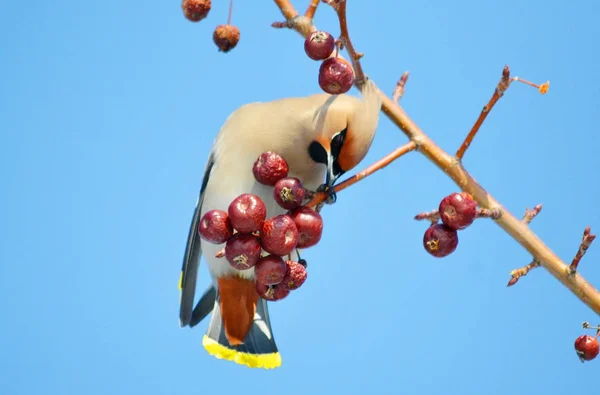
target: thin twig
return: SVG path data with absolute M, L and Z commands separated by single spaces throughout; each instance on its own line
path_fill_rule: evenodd
M 274 1 L 286 19 L 287 20 L 289 20 L 294 18 L 299 15 L 298 14 L 296 10 L 289 0 L 274 0 Z
M 440 218 L 439 211 L 440 210 L 436 209 L 431 211 L 418 214 L 413 218 L 416 220 L 428 220 L 434 225 L 438 223 Z
M 495 220 L 499 219 L 502 215 L 502 211 L 501 209 L 496 207 L 492 209 L 478 208 L 477 214 L 477 218 L 490 218 Z
M 591 244 L 594 240 L 596 236 L 591 234 L 591 230 L 588 225 L 584 231 L 580 245 L 578 250 L 570 265 L 570 273 L 571 275 L 575 273 L 577 269 L 579 263 L 582 257 L 584 256 Z
M 382 111 L 409 139 L 417 143 L 421 153 L 454 181 L 462 191 L 469 193 L 480 206 L 487 209 L 502 208 L 499 202 L 478 183 L 466 170 L 461 163 L 457 163 L 455 157 L 446 152 L 427 136 L 407 114 L 401 106 L 379 90 L 377 91 L 382 100 Z M 600 315 L 600 292 L 580 275 L 570 276 L 567 264 L 556 255 L 529 227 L 507 210 L 503 209 L 503 215 L 495 222 L 538 261 L 553 276 L 596 313 Z M 288 0 L 274 0 L 287 20 L 297 16 L 297 12 Z M 549 83 L 539 86 L 540 93 L 546 93 Z M 303 37 L 309 34 L 305 29 L 294 29 Z M 355 59 L 350 51 L 354 47 L 348 47 L 350 58 Z M 312 28 L 317 29 L 313 24 Z
M 389 154 L 384 157 L 353 176 L 334 186 L 333 191 L 339 192 L 367 177 L 377 171 L 382 169 L 400 157 L 416 148 L 416 144 L 412 141 L 397 148 Z M 309 207 L 313 207 L 327 199 L 328 194 L 324 192 L 319 192 L 314 194 L 311 200 L 307 205 Z
M 544 94 L 548 93 L 549 88 L 550 84 L 549 80 L 544 83 L 539 85 L 526 80 L 522 79 L 518 77 L 513 77 L 510 82 L 520 82 L 538 89 L 539 93 Z
M 495 220 L 500 218 L 502 215 L 502 211 L 498 209 L 491 209 L 493 210 L 482 208 L 477 208 L 477 218 L 490 218 Z M 431 211 L 418 214 L 413 218 L 416 220 L 428 220 L 435 224 L 439 222 L 440 217 L 438 208 Z
M 497 102 L 504 94 L 506 90 L 510 87 L 511 83 L 517 81 L 538 88 L 540 93 L 544 94 L 548 91 L 549 85 L 549 81 L 543 84 L 539 85 L 533 83 L 516 77 L 510 78 L 510 71 L 508 66 L 505 66 L 502 72 L 502 77 L 497 85 L 493 94 L 486 106 L 482 110 L 477 120 L 460 147 L 457 151 L 456 156 L 457 160 L 462 160 L 463 157 L 487 116 Z
M 469 147 L 484 121 L 491 110 L 496 103 L 503 95 L 510 85 L 511 81 L 509 78 L 510 74 L 509 66 L 505 66 L 502 73 L 502 77 L 496 87 L 492 96 L 487 104 L 483 108 L 477 120 L 460 147 L 456 153 L 457 160 L 462 160 L 463 157 L 466 151 Z
M 532 270 L 540 266 L 539 262 L 535 260 L 532 261 L 532 262 L 525 266 L 514 270 L 510 273 L 512 277 L 511 278 L 508 283 L 507 286 L 508 287 L 515 285 L 521 277 L 525 276 Z
M 405 91 L 405 86 L 409 76 L 409 72 L 405 71 L 400 78 L 397 83 L 393 93 L 392 98 L 395 102 L 399 102 L 399 101 L 402 97 Z
M 320 3 L 320 0 L 311 0 L 311 2 L 307 8 L 306 12 L 305 12 L 304 16 L 310 19 L 313 19 L 319 3 Z
M 522 219 L 523 224 L 528 224 L 541 212 L 542 208 L 542 204 L 538 204 L 532 209 L 526 208 L 526 211 Z

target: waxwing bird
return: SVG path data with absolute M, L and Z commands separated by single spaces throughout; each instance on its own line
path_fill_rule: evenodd
M 368 152 L 377 129 L 382 100 L 374 83 L 367 79 L 363 86 L 361 99 L 346 95 L 331 95 L 324 93 L 304 97 L 286 98 L 268 102 L 257 102 L 244 105 L 235 110 L 226 120 L 215 139 L 206 164 L 199 195 L 190 226 L 180 279 L 180 326 L 195 326 L 212 312 L 207 331 L 203 338 L 203 345 L 209 354 L 221 359 L 230 360 L 250 367 L 273 368 L 280 366 L 281 360 L 274 338 L 269 317 L 267 301 L 259 297 L 255 289 L 254 268 L 240 271 L 230 266 L 226 260 L 214 256 L 225 244 L 215 245 L 202 240 L 198 232 L 199 221 L 207 211 L 215 209 L 227 211 L 232 200 L 244 193 L 251 193 L 261 197 L 267 208 L 267 218 L 287 212 L 273 200 L 273 187 L 257 183 L 252 172 L 253 164 L 263 152 L 272 151 L 282 156 L 289 165 L 289 176 L 298 178 L 307 189 L 329 191 L 339 177 L 359 164 Z M 202 255 L 207 263 L 212 282 L 193 309 L 199 263 Z M 291 259 L 300 259 L 295 252 Z

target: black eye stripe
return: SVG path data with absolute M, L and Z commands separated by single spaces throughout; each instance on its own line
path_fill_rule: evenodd
M 346 128 L 339 133 L 335 135 L 331 141 L 331 151 L 332 157 L 337 158 L 339 155 L 344 141 L 346 136 L 347 128 Z
M 344 129 L 333 137 L 330 144 L 331 150 L 331 155 L 334 159 L 334 163 L 332 165 L 334 173 L 338 176 L 346 172 L 340 168 L 340 166 L 337 159 L 340 153 L 347 133 L 347 129 Z M 321 163 L 327 165 L 327 153 L 323 146 L 317 141 L 312 141 L 308 148 L 308 152 L 313 161 L 317 163 Z
M 321 144 L 316 141 L 314 141 L 309 145 L 308 150 L 308 152 L 313 161 L 327 165 L 327 153 Z

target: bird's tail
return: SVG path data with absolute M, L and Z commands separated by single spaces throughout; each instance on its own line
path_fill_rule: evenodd
M 219 292 L 216 292 L 211 319 L 206 333 L 203 338 L 202 343 L 207 352 L 217 358 L 232 361 L 253 368 L 273 369 L 281 366 L 281 357 L 279 353 L 272 333 L 268 310 L 267 301 L 259 297 L 256 302 L 256 306 L 250 328 L 242 344 L 232 345 L 228 339 L 223 321 L 223 314 Z

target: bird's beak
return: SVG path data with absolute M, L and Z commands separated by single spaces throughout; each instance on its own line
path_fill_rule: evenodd
M 336 173 L 334 169 L 334 163 L 336 159 L 332 156 L 330 152 L 328 152 L 327 155 L 327 163 L 326 184 L 327 186 L 332 187 L 340 176 L 340 174 L 336 174 Z

